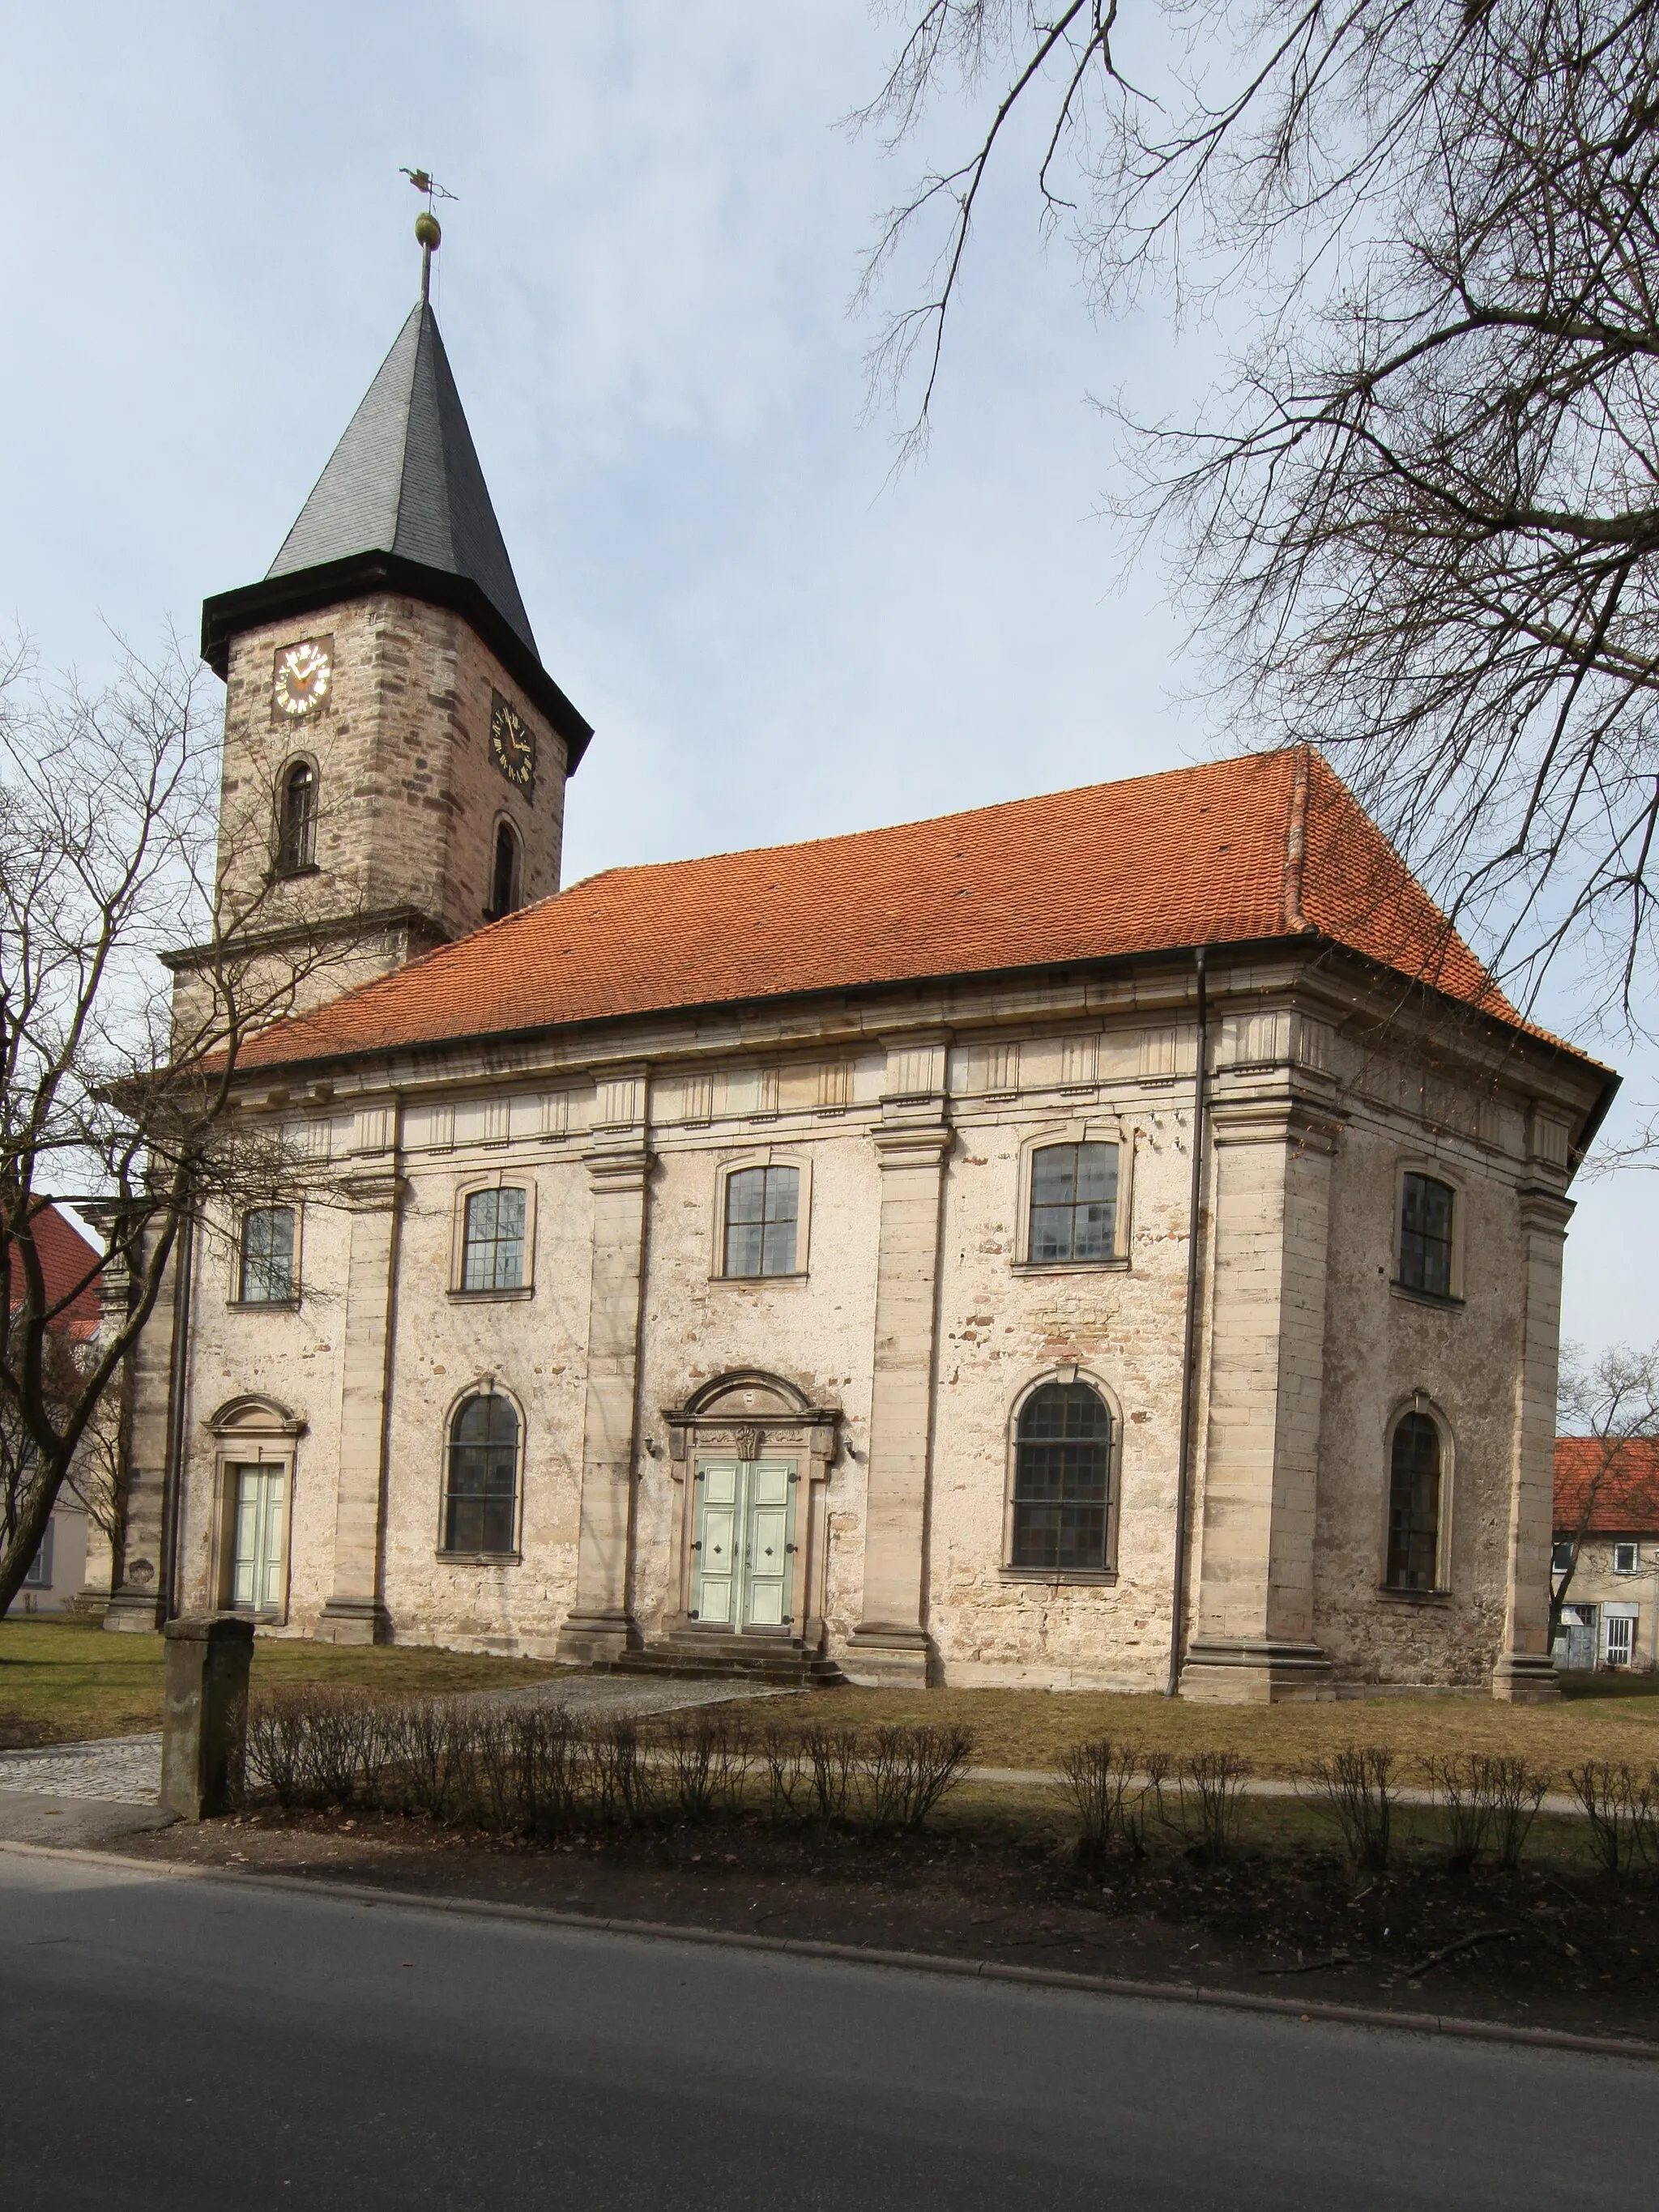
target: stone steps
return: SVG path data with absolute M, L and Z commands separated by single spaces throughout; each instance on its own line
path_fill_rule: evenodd
M 625 1652 L 593 1671 L 629 1675 L 692 1680 L 753 1680 L 759 1686 L 830 1687 L 843 1684 L 847 1679 L 836 1662 L 794 1643 L 757 1644 L 743 1638 L 662 1643 Z

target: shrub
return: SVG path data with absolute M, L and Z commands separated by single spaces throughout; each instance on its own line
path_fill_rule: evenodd
M 1080 1821 L 1079 1855 L 1085 1857 L 1103 1856 L 1115 1843 L 1141 1857 L 1146 1852 L 1149 1805 L 1162 1814 L 1162 1787 L 1169 1768 L 1168 1755 L 1101 1737 L 1077 1744 L 1066 1753 L 1060 1762 L 1061 1790 L 1077 1811 Z
M 1642 1859 L 1659 1858 L 1659 1770 L 1650 1770 L 1645 1783 L 1638 1779 L 1628 1765 L 1588 1761 L 1568 1772 L 1568 1781 L 1582 1808 L 1589 1827 L 1592 1851 L 1604 1872 L 1616 1881 L 1627 1875 Z
M 1244 1783 L 1253 1771 L 1248 1760 L 1230 1750 L 1194 1753 L 1182 1763 L 1179 1776 L 1180 1823 L 1190 1845 L 1218 1864 L 1231 1856 L 1237 1845 L 1238 1818 Z
M 856 1730 L 815 1724 L 803 1732 L 802 1741 L 811 1768 L 811 1790 L 814 1809 L 818 1818 L 827 1823 L 845 1820 L 850 1805 L 860 1745 Z
M 960 1724 L 948 1727 L 883 1727 L 877 1729 L 860 1758 L 867 1816 L 877 1829 L 910 1832 L 920 1829 L 944 1796 L 957 1785 L 975 1744 L 972 1731 Z
M 1519 1758 L 1504 1758 L 1470 1753 L 1453 1757 L 1427 1759 L 1424 1763 L 1425 1774 L 1435 1790 L 1450 1844 L 1450 1861 L 1455 1867 L 1474 1868 L 1489 1842 L 1499 1867 L 1508 1872 L 1516 1868 L 1551 1778 Z
M 1389 1862 L 1395 1794 L 1391 1787 L 1395 1754 L 1382 1747 L 1350 1747 L 1313 1762 L 1306 1771 L 1305 1783 L 1313 1800 L 1338 1823 L 1348 1856 L 1357 1869 L 1374 1875 L 1385 1872 Z
M 743 1805 L 748 1773 L 754 1759 L 754 1743 L 746 1721 L 720 1708 L 701 1710 L 672 1720 L 664 1734 L 662 1766 L 672 1802 L 683 1818 L 698 1822 L 717 1810 L 737 1811 Z
M 766 1772 L 768 1816 L 775 1825 L 805 1815 L 814 1795 L 813 1764 L 805 1739 L 799 1730 L 771 1723 L 763 1732 L 759 1739 L 759 1753 Z

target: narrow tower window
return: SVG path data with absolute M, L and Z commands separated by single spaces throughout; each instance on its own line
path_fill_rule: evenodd
M 1448 1184 L 1420 1173 L 1407 1173 L 1402 1177 L 1399 1279 L 1402 1286 L 1437 1297 L 1450 1297 L 1453 1289 L 1454 1213 L 1456 1194 Z
M 1441 1437 L 1437 1425 L 1427 1414 L 1415 1411 L 1406 1413 L 1395 1426 L 1391 1448 L 1388 1553 L 1384 1586 L 1395 1590 L 1432 1590 L 1437 1583 L 1442 1474 Z
M 311 868 L 315 863 L 315 839 L 318 784 L 317 770 L 310 762 L 300 759 L 284 771 L 281 786 L 278 833 L 278 873 L 290 876 Z
M 519 850 L 517 838 L 508 823 L 500 823 L 496 834 L 489 918 L 496 919 L 514 910 L 519 903 Z

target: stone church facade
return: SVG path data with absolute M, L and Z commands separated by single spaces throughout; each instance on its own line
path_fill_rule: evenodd
M 272 943 L 338 926 L 342 963 L 245 1055 L 236 1111 L 315 1168 L 309 1188 L 198 1226 L 138 1363 L 128 1574 L 109 1625 L 236 1606 L 272 1633 L 436 1642 L 609 1665 L 750 1668 L 873 1681 L 1127 1687 L 1239 1701 L 1329 1694 L 1342 1684 L 1485 1686 L 1511 1698 L 1555 1693 L 1547 1638 L 1559 1280 L 1571 1175 L 1613 1092 L 1607 1071 L 1521 1022 L 1316 751 L 1255 757 L 844 838 L 609 873 L 557 892 L 565 784 L 590 733 L 538 659 L 429 307 L 408 324 L 267 579 L 207 604 L 204 648 L 228 680 L 224 866 L 276 876 Z

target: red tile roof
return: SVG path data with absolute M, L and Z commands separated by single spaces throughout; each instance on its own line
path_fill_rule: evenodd
M 76 1337 L 89 1336 L 98 1328 L 100 1315 L 98 1284 L 103 1257 L 57 1206 L 47 1200 L 31 1216 L 31 1231 L 40 1256 L 48 1299 L 53 1304 L 73 1291 L 73 1297 L 64 1318 Z M 22 1302 L 23 1288 L 21 1261 L 15 1259 L 11 1273 L 11 1299 L 14 1309 Z
M 675 1009 L 1287 937 L 1311 930 L 1510 1023 L 1520 1018 L 1322 757 L 1304 748 L 1244 757 L 817 842 L 605 872 L 265 1033 L 243 1055 L 251 1066 L 324 1058 Z
M 1634 1534 L 1659 1531 L 1659 1439 L 1632 1439 L 1614 1447 L 1611 1462 L 1605 1461 L 1603 1443 L 1595 1437 L 1558 1437 L 1556 1441 L 1554 1524 L 1557 1534 L 1571 1534 L 1577 1528 L 1590 1485 L 1600 1474 L 1587 1533 Z

